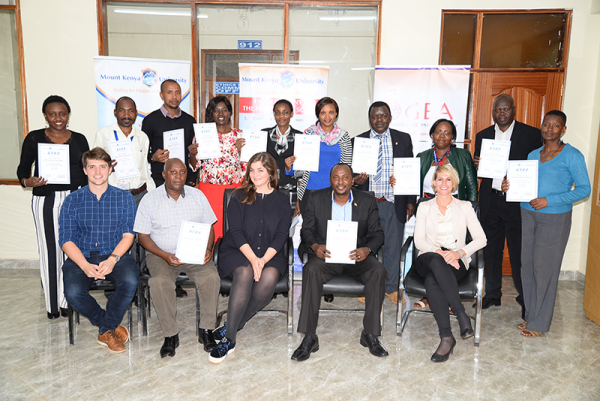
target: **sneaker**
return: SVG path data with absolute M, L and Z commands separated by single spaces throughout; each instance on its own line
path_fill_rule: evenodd
M 222 341 L 225 337 L 226 335 L 226 331 L 227 323 L 226 321 L 223 325 L 213 330 L 213 334 L 214 340 L 218 343 Z
M 221 341 L 210 353 L 209 358 L 209 362 L 214 363 L 221 363 L 225 358 L 230 353 L 234 352 L 235 348 L 235 343 L 231 343 L 231 342 L 228 338 L 224 337 Z
M 123 343 L 127 343 L 128 342 L 130 337 L 129 332 L 127 328 L 121 325 L 119 325 L 114 331 L 117 336 Z
M 108 347 L 109 351 L 116 353 L 118 353 L 126 351 L 126 347 L 119 337 L 117 336 L 113 330 L 109 330 L 104 333 L 98 335 L 98 343 Z

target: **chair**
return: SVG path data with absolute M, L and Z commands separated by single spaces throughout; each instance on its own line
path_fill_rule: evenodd
M 424 278 L 411 268 L 407 274 L 404 273 L 405 269 L 406 258 L 408 250 L 412 247 L 412 267 L 415 264 L 418 252 L 414 244 L 414 239 L 411 235 L 407 240 L 402 247 L 400 263 L 399 296 L 399 301 L 397 305 L 396 322 L 396 327 L 397 335 L 401 336 L 409 317 L 411 313 L 432 314 L 434 312 L 412 309 L 408 309 L 404 311 L 401 300 L 405 293 L 420 297 L 426 296 L 426 290 L 424 284 Z M 481 319 L 481 304 L 483 284 L 483 250 L 481 249 L 472 255 L 467 274 L 458 283 L 460 299 L 476 300 L 475 331 L 474 342 L 474 346 L 479 346 L 480 339 Z M 480 215 L 479 203 L 475 201 L 471 201 L 478 219 Z M 467 244 L 472 240 L 470 235 L 467 231 Z M 429 201 L 424 199 L 419 202 Z
M 78 312 L 74 310 L 70 303 L 68 305 L 68 317 L 69 339 L 70 345 L 74 345 L 74 322 L 79 325 L 80 321 L 80 317 Z M 103 280 L 99 279 L 99 280 L 94 281 L 89 291 L 94 291 L 98 290 L 103 291 L 115 291 L 115 285 L 111 281 L 107 280 Z M 131 336 L 132 330 L 132 307 L 130 303 L 127 310 L 128 312 L 128 329 Z
M 263 309 L 258 313 L 275 314 L 285 314 L 287 317 L 287 329 L 288 335 L 292 335 L 293 331 L 293 273 L 294 251 L 292 238 L 289 236 L 287 242 L 284 248 L 284 257 L 288 262 L 288 272 L 282 276 L 276 285 L 274 296 L 281 294 L 287 298 L 287 310 L 267 310 Z M 227 206 L 235 189 L 230 188 L 225 190 L 224 197 L 223 233 L 227 233 L 228 227 Z M 227 297 L 231 291 L 232 281 L 230 277 L 221 278 L 220 294 Z M 220 240 L 215 246 L 214 259 L 217 266 L 220 246 Z M 218 313 L 217 320 L 217 326 L 219 326 L 223 316 L 227 313 L 227 309 Z M 281 190 L 287 197 L 289 195 L 287 190 Z

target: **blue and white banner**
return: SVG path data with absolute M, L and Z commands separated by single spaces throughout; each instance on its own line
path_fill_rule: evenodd
M 102 128 L 115 122 L 114 111 L 116 101 L 123 96 L 128 96 L 136 102 L 138 114 L 135 124 L 136 127 L 141 128 L 142 120 L 151 112 L 161 107 L 163 102 L 160 96 L 160 84 L 167 79 L 174 79 L 181 87 L 182 98 L 180 108 L 190 114 L 190 61 L 148 59 L 96 56 L 94 60 L 98 121 L 98 127 Z

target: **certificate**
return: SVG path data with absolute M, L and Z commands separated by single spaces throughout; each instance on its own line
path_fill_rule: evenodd
M 196 143 L 199 143 L 197 158 L 199 160 L 213 159 L 222 157 L 222 153 L 217 130 L 215 123 L 198 123 L 193 125 L 195 134 Z
M 352 221 L 348 222 L 344 221 L 340 221 L 328 220 L 327 225 L 327 233 L 326 248 L 330 253 L 331 258 L 325 258 L 325 263 L 334 263 L 355 264 L 355 260 L 350 259 L 350 252 L 356 249 L 357 245 L 357 238 L 358 222 Z
M 267 148 L 267 131 L 243 130 L 243 137 L 245 140 L 245 144 L 242 148 L 240 157 L 240 161 L 244 162 L 248 162 L 253 155 L 261 152 L 265 152 Z
M 355 137 L 354 140 L 352 167 L 355 173 L 366 173 L 370 175 L 375 175 L 377 172 L 377 167 L 380 144 L 380 140 L 375 139 Z
M 38 143 L 38 171 L 39 177 L 46 179 L 48 184 L 70 184 L 70 158 L 69 145 L 61 144 L 60 145 L 52 144 Z
M 506 202 L 528 202 L 538 197 L 538 160 L 522 160 L 520 161 L 508 161 L 507 178 L 510 182 L 510 187 L 506 194 Z
M 130 140 L 109 142 L 109 147 L 111 158 L 116 161 L 115 172 L 118 180 L 140 176 L 134 156 Z
M 396 181 L 394 188 L 394 195 L 420 195 L 421 186 L 420 177 L 420 158 L 394 158 L 394 177 Z
M 185 158 L 184 130 L 185 129 L 175 129 L 177 130 L 167 131 L 163 133 L 164 149 L 169 151 L 169 159 L 179 158 L 186 166 L 187 162 Z
M 197 223 L 186 221 L 182 221 L 180 231 L 177 247 L 176 256 L 182 263 L 199 264 L 204 264 L 204 261 L 211 228 L 210 224 Z
M 320 146 L 320 135 L 296 135 L 294 141 L 294 156 L 297 156 L 293 166 L 296 171 L 300 170 L 313 171 L 318 172 L 319 168 Z
M 479 168 L 478 169 L 478 177 L 489 178 L 504 178 L 511 145 L 510 141 L 483 139 L 481 147 Z

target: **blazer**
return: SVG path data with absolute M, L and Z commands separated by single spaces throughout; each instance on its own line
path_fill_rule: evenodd
M 527 160 L 529 153 L 542 145 L 541 133 L 540 129 L 515 121 L 515 125 L 511 137 L 511 147 L 509 155 L 509 160 Z M 490 207 L 492 188 L 492 179 L 488 178 L 482 178 L 479 190 L 479 198 L 481 214 L 481 220 L 483 221 Z M 482 139 L 495 139 L 495 126 L 493 125 L 477 133 L 475 141 L 475 151 L 474 156 L 479 157 L 481 149 Z M 519 202 L 507 202 L 507 209 L 515 218 L 520 216 L 520 206 Z
M 469 254 L 461 259 L 468 270 L 471 259 L 470 256 L 487 245 L 487 240 L 484 232 L 470 201 L 465 201 L 454 199 L 452 205 L 452 217 L 453 231 L 456 243 L 458 249 L 463 249 Z M 432 200 L 420 203 L 416 217 L 416 222 L 414 234 L 414 243 L 420 254 L 427 252 L 435 252 L 440 247 L 437 245 L 438 225 L 438 210 L 435 197 Z M 473 240 L 467 245 L 466 243 L 467 228 Z
M 308 251 L 310 255 L 315 255 L 310 247 L 315 244 L 326 244 L 327 225 L 327 221 L 331 220 L 332 212 L 332 188 L 324 188 L 326 189 L 316 190 L 311 193 L 303 218 L 301 233 L 302 246 Z M 360 191 L 352 190 L 353 201 L 352 204 L 352 221 L 358 222 L 357 243 L 357 248 L 368 247 L 375 253 L 384 243 L 384 233 L 381 226 L 376 199 L 370 194 Z
M 394 158 L 405 157 L 413 157 L 413 150 L 411 138 L 409 134 L 392 129 L 390 129 L 390 133 L 392 141 L 393 155 Z M 416 196 L 402 195 L 396 195 L 394 198 L 395 210 L 397 218 L 402 224 L 406 223 L 406 216 L 407 204 L 416 205 Z M 365 184 L 355 187 L 363 191 L 369 191 L 369 183 L 368 180 Z M 358 135 L 358 137 L 366 138 L 370 138 L 370 130 Z M 352 144 L 354 147 L 354 139 Z M 356 171 L 355 171 L 355 173 L 361 173 Z M 374 251 L 376 249 L 370 248 Z
M 458 198 L 463 200 L 478 201 L 478 187 L 477 174 L 469 151 L 464 149 L 457 148 L 453 148 L 448 157 L 450 164 L 457 170 L 460 181 L 458 188 Z M 432 148 L 416 155 L 421 159 L 421 195 L 423 192 L 423 186 L 424 180 L 431 166 L 434 159 L 434 149 Z

